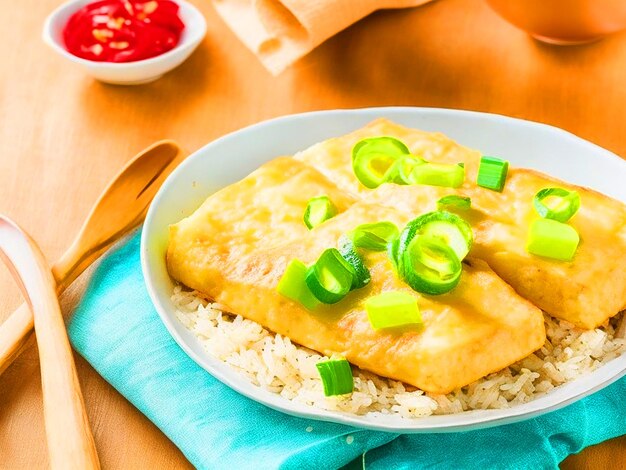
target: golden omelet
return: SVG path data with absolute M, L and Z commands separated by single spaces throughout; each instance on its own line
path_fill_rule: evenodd
M 476 240 L 471 255 L 482 259 L 521 295 L 550 314 L 584 328 L 590 329 L 600 325 L 626 307 L 626 205 L 588 189 L 574 186 L 532 170 L 510 169 L 503 193 L 482 188 L 475 185 L 481 153 L 463 147 L 440 134 L 409 129 L 386 120 L 380 119 L 361 129 L 345 136 L 325 141 L 297 154 L 295 158 L 317 169 L 342 189 L 362 199 L 396 208 L 415 215 L 435 210 L 437 200 L 446 195 L 453 194 L 468 196 L 472 199 L 472 210 L 461 215 L 472 224 Z M 463 162 L 466 170 L 465 183 L 458 189 L 422 185 L 412 186 L 385 184 L 374 190 L 367 189 L 355 178 L 351 164 L 351 149 L 360 139 L 383 135 L 395 137 L 403 141 L 414 154 L 435 162 L 456 163 Z M 559 187 L 579 192 L 581 200 L 580 209 L 569 222 L 580 234 L 581 242 L 572 262 L 557 261 L 529 254 L 526 250 L 527 231 L 532 221 L 539 218 L 533 207 L 533 198 L 537 191 L 547 187 Z
M 337 304 L 320 306 L 312 312 L 279 294 L 276 287 L 288 264 L 294 257 L 310 265 L 328 247 L 336 246 L 340 236 L 360 224 L 384 220 L 403 226 L 410 218 L 408 214 L 380 205 L 358 203 L 310 231 L 302 232 L 279 245 L 275 236 L 271 245 L 258 244 L 244 253 L 236 244 L 223 243 L 217 247 L 208 245 L 216 238 L 241 240 L 237 225 L 240 215 L 231 209 L 241 205 L 231 200 L 233 194 L 221 193 L 213 195 L 202 209 L 172 228 L 172 237 L 168 253 L 168 266 L 171 275 L 186 285 L 206 294 L 229 309 L 303 345 L 328 355 L 341 354 L 355 365 L 380 375 L 397 379 L 434 393 L 446 393 L 505 367 L 539 349 L 545 341 L 543 316 L 540 310 L 519 296 L 482 261 L 469 259 L 464 266 L 460 284 L 451 292 L 438 296 L 419 295 L 397 278 L 385 252 L 366 252 L 364 260 L 371 273 L 372 280 L 365 288 L 354 291 Z M 385 291 L 405 291 L 417 297 L 424 326 L 390 330 L 373 330 L 364 308 L 365 299 Z M 223 214 L 231 214 L 231 223 L 217 226 L 205 223 L 206 205 L 220 207 Z M 260 231 L 269 230 L 261 215 L 268 210 L 257 203 L 252 215 L 248 213 Z M 278 233 L 290 232 L 291 220 L 271 227 Z M 306 205 L 304 201 L 297 213 L 302 214 Z M 221 257 L 214 255 L 219 248 Z
M 621 203 L 584 188 L 578 188 L 530 170 L 511 169 L 502 194 L 475 185 L 481 154 L 455 143 L 443 135 L 405 128 L 385 120 L 378 120 L 350 134 L 322 142 L 294 156 L 274 159 L 244 179 L 210 196 L 194 214 L 171 227 L 167 256 L 168 270 L 174 279 L 211 297 L 231 310 L 307 347 L 328 355 L 339 354 L 363 369 L 403 381 L 430 392 L 446 393 L 505 367 L 537 350 L 546 341 L 542 310 L 586 328 L 594 328 L 626 306 L 626 207 Z M 390 221 L 401 227 L 419 215 L 437 209 L 437 201 L 449 193 L 470 196 L 473 207 L 459 214 L 471 224 L 475 239 L 457 287 L 442 296 L 419 295 L 397 277 L 386 253 L 363 251 L 364 260 L 372 275 L 368 286 L 353 291 L 339 303 L 320 306 L 311 311 L 277 293 L 276 287 L 290 261 L 297 258 L 310 266 L 326 248 L 337 247 L 339 238 L 360 224 Z M 413 153 L 433 162 L 464 163 L 466 175 L 463 185 L 456 189 L 421 185 L 411 186 L 385 184 L 373 190 L 365 188 L 355 176 L 351 164 L 351 148 L 364 137 L 393 136 L 403 141 Z M 538 215 L 533 211 L 532 198 L 539 189 L 556 186 L 579 191 L 582 207 L 570 221 L 582 238 L 573 262 L 556 261 L 528 254 L 525 248 L 528 226 Z M 363 305 L 368 298 L 385 291 L 403 291 L 417 297 L 424 325 L 390 330 L 373 330 Z M 338 215 L 309 231 L 302 217 L 310 198 L 326 194 L 337 208 Z

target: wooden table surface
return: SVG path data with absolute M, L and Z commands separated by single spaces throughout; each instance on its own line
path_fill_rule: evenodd
M 441 0 L 417 9 L 376 13 L 336 36 L 278 78 L 271 77 L 216 16 L 207 0 L 195 1 L 206 16 L 209 28 L 207 39 L 186 63 L 155 83 L 137 87 L 117 87 L 98 83 L 45 47 L 39 36 L 44 19 L 60 0 L 24 0 L 0 6 L 0 212 L 15 218 L 36 238 L 51 261 L 65 250 L 103 186 L 135 152 L 160 138 L 174 138 L 191 151 L 232 130 L 278 115 L 321 109 L 392 105 L 436 106 L 493 112 L 544 122 L 567 129 L 621 155 L 626 155 L 626 34 L 619 34 L 587 47 L 559 48 L 539 44 L 501 20 L 480 0 Z M 182 468 L 190 466 L 179 451 L 161 432 L 101 378 L 83 359 L 77 357 L 78 369 L 100 456 L 104 468 Z M 0 468 L 38 468 L 47 466 L 38 359 L 34 346 L 0 377 Z M 626 436 L 588 449 L 564 462 L 563 468 L 616 468 L 626 463 Z M 0 269 L 0 321 L 22 301 L 5 270 Z

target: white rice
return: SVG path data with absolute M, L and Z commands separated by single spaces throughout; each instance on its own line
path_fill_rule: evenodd
M 219 304 L 208 302 L 201 294 L 176 286 L 172 298 L 177 308 L 176 315 L 180 322 L 197 336 L 207 352 L 246 376 L 252 383 L 287 399 L 328 410 L 338 410 L 361 415 L 369 413 L 394 414 L 409 418 L 417 418 L 434 414 L 450 414 L 476 409 L 506 408 L 529 401 L 563 384 L 590 372 L 626 351 L 626 339 L 615 337 L 615 330 L 622 313 L 596 330 L 582 330 L 565 321 L 555 319 L 545 315 L 547 339 L 542 348 L 521 361 L 446 395 L 426 393 L 397 381 L 381 377 L 354 367 L 354 393 L 339 397 L 325 397 L 315 363 L 328 358 L 314 351 L 292 343 L 289 338 L 270 332 L 257 323 L 225 312 Z

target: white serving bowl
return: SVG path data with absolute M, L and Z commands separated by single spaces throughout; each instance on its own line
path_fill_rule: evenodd
M 462 431 L 521 421 L 555 410 L 603 388 L 626 374 L 626 355 L 622 355 L 585 376 L 556 388 L 530 402 L 506 409 L 470 411 L 458 414 L 429 416 L 417 419 L 409 419 L 398 416 L 363 416 L 322 410 L 291 401 L 254 385 L 244 376 L 206 352 L 196 337 L 177 320 L 174 306 L 170 298 L 174 284 L 167 272 L 165 257 L 169 237 L 168 226 L 191 214 L 208 196 L 220 189 L 241 179 L 264 163 L 280 155 L 290 155 L 320 141 L 350 132 L 379 117 L 386 117 L 400 124 L 429 131 L 440 131 L 464 145 L 510 160 L 514 166 L 537 169 L 576 184 L 588 186 L 626 203 L 626 162 L 610 152 L 560 129 L 546 125 L 498 115 L 445 109 L 395 107 L 324 111 L 287 116 L 253 125 L 213 141 L 190 156 L 168 177 L 153 201 L 144 224 L 141 245 L 142 268 L 147 288 L 158 313 L 174 339 L 191 358 L 215 377 L 245 396 L 291 415 L 346 424 L 366 428 L 406 433 Z
M 193 5 L 183 0 L 174 0 L 180 6 L 179 15 L 185 26 L 177 46 L 171 50 L 155 57 L 134 62 L 118 63 L 92 61 L 78 57 L 70 53 L 65 47 L 62 36 L 63 30 L 69 18 L 77 11 L 95 0 L 70 0 L 53 11 L 45 21 L 42 35 L 44 42 L 63 57 L 80 66 L 96 79 L 107 83 L 125 85 L 136 85 L 154 81 L 186 60 L 204 38 L 207 29 L 206 22 L 201 12 Z

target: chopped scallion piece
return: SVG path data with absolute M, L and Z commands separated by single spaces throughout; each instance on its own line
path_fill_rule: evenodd
M 402 261 L 401 266 L 403 279 L 417 292 L 433 295 L 440 295 L 448 292 L 458 285 L 461 276 L 462 268 L 461 262 L 454 251 L 439 238 L 428 236 L 415 236 L 402 255 Z
M 549 219 L 537 219 L 532 223 L 528 233 L 526 250 L 532 254 L 562 261 L 570 261 L 573 259 L 580 241 L 579 235 L 573 227 L 564 223 Z
M 365 153 L 357 156 L 353 161 L 353 169 L 356 176 L 363 185 L 369 189 L 373 189 L 386 182 L 386 175 L 396 160 L 396 157 L 390 156 L 385 154 L 369 153 Z
M 350 365 L 347 359 L 334 359 L 318 362 L 316 365 L 322 381 L 325 396 L 332 396 L 352 393 L 354 388 L 354 381 Z
M 541 217 L 554 220 L 565 223 L 577 212 L 580 207 L 580 196 L 578 192 L 574 191 L 569 191 L 562 188 L 555 187 L 553 188 L 545 188 L 537 192 L 533 201 L 534 206 L 537 212 Z
M 356 275 L 353 267 L 346 261 L 338 250 L 334 248 L 329 248 L 324 251 L 318 259 L 315 264 L 308 268 L 305 281 L 308 287 L 315 297 L 320 301 L 327 304 L 332 304 L 338 302 L 346 296 L 351 289 L 353 283 L 353 279 Z
M 344 259 L 351 265 L 354 270 L 354 275 L 351 289 L 358 289 L 363 287 L 369 283 L 371 279 L 371 276 L 369 270 L 365 265 L 360 255 L 356 251 L 352 240 L 346 236 L 342 236 L 339 240 L 339 250 Z
M 385 176 L 386 182 L 397 183 L 395 184 L 406 185 L 410 184 L 409 177 L 413 169 L 417 166 L 426 163 L 426 161 L 419 157 L 411 155 L 405 155 L 398 158 Z
M 500 192 L 503 190 L 508 172 L 509 162 L 494 157 L 482 156 L 480 162 L 477 180 L 477 185 L 489 189 Z
M 380 153 L 398 156 L 410 154 L 408 147 L 401 141 L 393 137 L 387 136 L 378 136 L 380 137 L 375 137 L 363 139 L 356 143 L 352 150 L 352 158 L 354 159 L 358 153 Z
M 399 252 L 404 251 L 413 238 L 418 235 L 430 236 L 436 238 L 438 238 L 453 249 L 459 260 L 463 260 L 470 250 L 473 243 L 473 233 L 470 225 L 463 219 L 457 215 L 446 211 L 435 211 L 423 215 L 409 222 L 403 230 L 400 236 L 400 241 Z
M 465 172 L 464 167 L 454 164 L 431 163 L 433 162 L 416 166 L 412 170 L 408 178 L 409 184 L 418 184 L 457 188 L 463 184 L 465 177 Z
M 388 253 L 399 276 L 416 291 L 433 295 L 443 294 L 453 289 L 459 282 L 462 269 L 461 261 L 468 254 L 473 242 L 473 234 L 470 225 L 457 215 L 444 211 L 436 211 L 421 216 L 408 223 L 401 233 L 397 243 L 390 243 Z
M 457 195 L 449 195 L 443 197 L 438 200 L 437 205 L 439 210 L 444 210 L 448 208 L 457 209 L 468 210 L 471 206 L 471 198 Z
M 353 170 L 356 176 L 365 187 L 372 189 L 377 187 L 386 182 L 388 173 L 398 158 L 403 155 L 410 153 L 408 148 L 400 141 L 392 137 L 383 136 L 360 140 L 353 148 L 352 153 L 352 160 Z
M 307 285 L 305 280 L 307 272 L 307 266 L 297 259 L 293 259 L 287 267 L 277 286 L 278 293 L 294 301 L 298 302 L 308 309 L 313 311 L 320 303 L 311 292 Z
M 396 238 L 389 243 L 387 249 L 387 254 L 389 258 L 396 273 L 400 274 L 400 260 L 399 253 L 400 239 Z
M 353 240 L 355 247 L 363 248 L 374 251 L 382 251 L 386 250 L 388 243 L 399 236 L 399 230 L 396 225 L 390 222 L 385 221 L 376 223 L 359 225 L 347 235 Z
M 337 209 L 328 196 L 324 195 L 312 198 L 308 201 L 303 218 L 304 222 L 309 229 L 311 229 L 319 225 L 325 221 L 333 217 L 337 214 Z
M 397 291 L 389 291 L 370 298 L 365 302 L 365 306 L 369 321 L 374 329 L 390 328 L 408 325 L 418 325 L 422 323 L 422 319 L 419 310 L 416 297 L 408 293 Z

